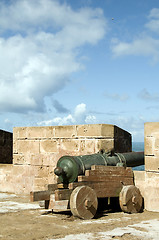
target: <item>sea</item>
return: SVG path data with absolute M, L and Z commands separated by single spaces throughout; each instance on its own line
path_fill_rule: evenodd
M 144 151 L 144 142 L 132 142 L 132 151 L 137 152 Z M 133 170 L 141 171 L 144 171 L 145 170 L 145 166 L 144 165 L 140 165 L 142 166 L 134 167 Z

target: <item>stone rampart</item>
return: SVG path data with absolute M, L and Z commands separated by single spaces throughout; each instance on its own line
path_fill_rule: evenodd
M 155 211 L 159 212 L 159 122 L 148 122 L 146 123 L 145 124 L 145 140 L 144 138 L 145 146 L 145 192 L 144 196 L 145 202 L 145 209 L 151 211 Z
M 54 169 L 59 158 L 64 155 L 80 155 L 97 153 L 99 150 L 104 149 L 107 151 L 113 150 L 117 152 L 128 152 L 132 150 L 131 139 L 131 134 L 113 125 L 103 124 L 92 124 L 90 125 L 82 125 L 60 126 L 36 127 L 17 127 L 13 129 L 13 167 L 8 175 L 5 174 L 5 170 L 3 170 L 3 176 L 1 176 L 2 182 L 4 178 L 3 189 L 0 185 L 0 191 L 13 190 L 10 192 L 23 193 L 21 192 L 28 193 L 31 191 L 45 190 L 48 184 L 55 183 L 57 179 L 54 173 Z

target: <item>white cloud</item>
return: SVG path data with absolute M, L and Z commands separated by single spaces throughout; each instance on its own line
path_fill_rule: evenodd
M 152 9 L 149 15 L 148 19 L 149 19 L 147 23 L 143 27 L 143 32 L 142 32 L 137 36 L 131 38 L 134 39 L 130 42 L 124 42 L 117 39 L 112 39 L 112 52 L 115 58 L 116 57 L 127 55 L 142 56 L 152 57 L 153 61 L 155 62 L 159 60 L 159 40 L 158 35 L 154 37 L 150 31 L 149 30 L 153 31 L 159 34 L 159 9 L 155 8 L 157 9 Z
M 77 105 L 75 109 L 74 114 L 75 119 L 79 120 L 77 121 L 80 122 L 84 122 L 84 121 L 86 117 L 86 104 L 82 103 L 78 105 Z
M 123 102 L 128 100 L 129 96 L 126 94 L 120 94 L 116 93 L 110 94 L 105 92 L 104 95 L 106 98 L 110 98 L 117 101 L 123 101 Z
M 90 124 L 97 123 L 97 121 L 96 116 L 92 115 L 87 115 L 89 116 L 86 116 L 85 122 L 86 124 Z
M 159 9 L 157 8 L 153 8 L 150 12 L 149 16 L 148 19 L 149 17 L 149 22 L 145 25 L 148 29 L 155 32 L 159 34 Z
M 66 116 L 62 117 L 57 117 L 50 120 L 47 120 L 39 122 L 37 124 L 42 126 L 49 125 L 66 125 L 79 124 L 83 124 L 88 123 L 86 124 L 96 123 L 96 117 L 93 115 L 91 115 L 87 114 L 86 104 L 82 103 L 80 104 L 79 104 L 75 107 L 74 112 L 73 114 L 70 114 Z
M 149 101 L 155 101 L 153 102 L 159 101 L 159 94 L 157 93 L 150 93 L 147 89 L 143 89 L 143 90 L 139 92 L 138 97 L 144 100 Z
M 115 44 L 113 44 L 112 49 L 113 54 L 116 58 L 117 57 L 124 55 L 144 56 L 148 56 L 152 57 L 154 61 L 155 61 L 159 60 L 159 39 L 155 39 L 146 35 L 142 37 L 140 37 L 129 43 L 125 42 L 119 42 Z
M 71 74 L 82 69 L 82 63 L 77 60 L 79 56 L 78 48 L 87 44 L 95 44 L 104 36 L 106 29 L 106 23 L 101 9 L 84 8 L 77 11 L 73 10 L 69 5 L 61 4 L 55 0 L 41 0 L 39 1 L 25 0 L 10 1 L 7 6 L 3 0 L 0 4 L 0 79 L 0 111 L 25 112 L 32 110 L 37 111 L 43 111 L 45 107 L 44 104 L 44 97 L 53 95 L 54 93 L 63 88 L 68 84 Z

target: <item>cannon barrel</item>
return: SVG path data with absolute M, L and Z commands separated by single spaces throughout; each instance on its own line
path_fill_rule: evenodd
M 58 176 L 59 176 L 59 181 L 63 183 L 68 183 L 76 181 L 78 175 L 83 175 L 85 174 L 85 170 L 90 170 L 92 165 L 114 166 L 136 167 L 137 166 L 144 165 L 144 152 L 129 152 L 127 153 L 116 153 L 115 152 L 113 156 L 111 156 L 107 153 L 98 153 L 89 155 L 75 156 L 63 156 L 59 159 L 57 163 L 57 167 L 54 169 L 54 173 Z

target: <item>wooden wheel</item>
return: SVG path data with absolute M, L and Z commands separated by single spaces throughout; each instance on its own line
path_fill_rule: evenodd
M 141 211 L 142 209 L 143 199 L 139 189 L 135 186 L 134 185 L 130 185 L 128 186 L 124 186 L 121 191 L 119 197 L 120 206 L 123 211 L 129 213 L 137 213 Z
M 87 186 L 79 186 L 74 189 L 70 197 L 70 208 L 73 215 L 83 219 L 90 219 L 94 217 L 96 213 L 98 205 L 98 203 L 95 191 L 91 188 Z

